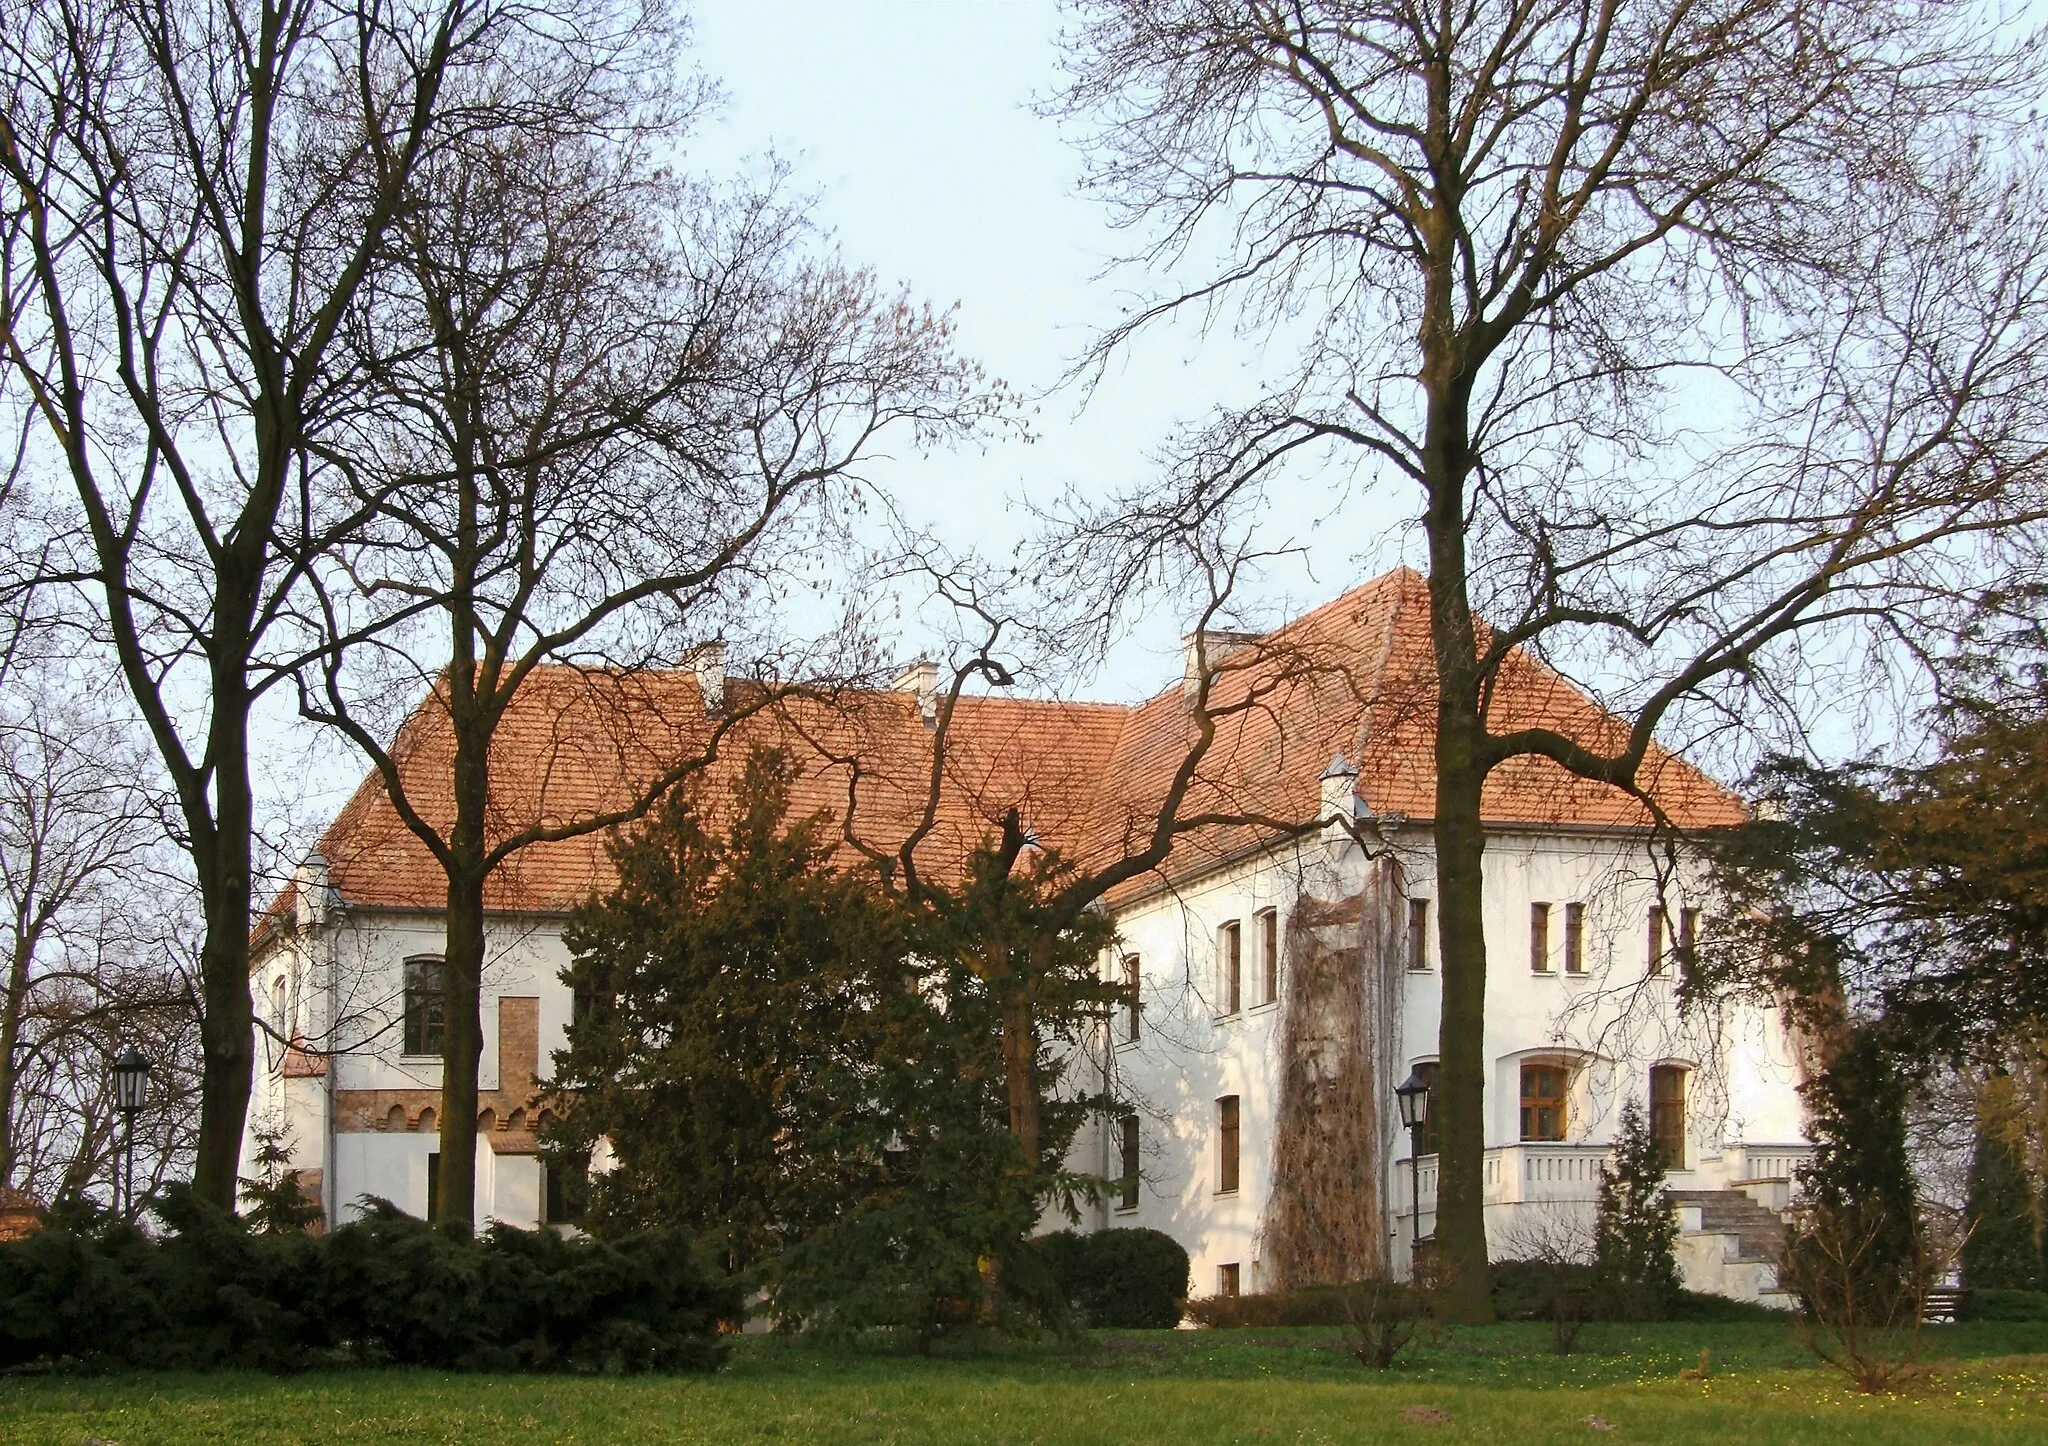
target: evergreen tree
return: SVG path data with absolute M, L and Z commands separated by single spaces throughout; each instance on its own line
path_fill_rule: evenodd
M 668 799 L 643 827 L 614 845 L 617 888 L 577 911 L 565 936 L 573 960 L 566 973 L 578 1005 L 567 1049 L 556 1055 L 557 1077 L 570 1104 L 550 1143 L 571 1160 L 606 1138 L 618 1165 L 591 1185 L 589 1222 L 595 1230 L 677 1225 L 709 1241 L 728 1269 L 743 1270 L 840 1215 L 854 1198 L 882 1183 L 886 1126 L 876 1110 L 879 1001 L 898 991 L 908 947 L 895 909 L 864 877 L 828 867 L 833 838 L 822 813 L 790 821 L 795 768 L 776 750 L 756 750 L 733 789 L 725 827 L 713 830 L 714 808 L 693 791 Z
M 1666 1169 L 1647 1115 L 1639 1101 L 1632 1097 L 1622 1105 L 1612 1167 L 1603 1165 L 1595 1237 L 1595 1276 L 1610 1308 L 1624 1318 L 1661 1318 L 1681 1287 L 1676 1256 L 1679 1227 L 1665 1189 Z
M 2022 1160 L 2005 1132 L 1987 1128 L 1980 1120 L 1970 1169 L 1966 1218 L 1970 1232 L 1962 1252 L 1963 1283 L 1968 1288 L 2038 1289 L 2044 1286 L 2043 1259 L 2029 1195 L 2028 1181 Z
M 1815 1150 L 1812 1162 L 1799 1173 L 1801 1209 L 1787 1240 L 1787 1276 L 1805 1283 L 1808 1309 L 1828 1319 L 1868 1324 L 1917 1318 L 1924 1254 L 1921 1246 L 1916 1189 L 1907 1146 L 1906 1113 L 1912 1078 L 1894 1059 L 1881 1021 L 1841 1020 L 1835 1028 L 1826 1069 L 1803 1088 Z

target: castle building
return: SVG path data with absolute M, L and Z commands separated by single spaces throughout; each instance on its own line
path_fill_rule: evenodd
M 503 829 L 614 808 L 729 724 L 706 781 L 733 776 L 751 743 L 777 743 L 800 763 L 797 810 L 826 809 L 848 837 L 888 853 L 917 831 L 920 868 L 954 872 L 1013 807 L 1038 840 L 1086 868 L 1136 855 L 1152 836 L 1178 772 L 1196 752 L 1167 858 L 1102 895 L 1119 935 L 1101 968 L 1130 992 L 1070 1072 L 1130 1103 L 1079 1138 L 1076 1165 L 1116 1182 L 1083 1228 L 1142 1225 L 1169 1232 L 1191 1252 L 1197 1294 L 1249 1291 L 1410 1265 L 1410 1242 L 1433 1231 L 1436 1174 L 1432 1121 L 1401 1129 L 1394 1088 L 1436 1068 L 1439 988 L 1432 852 L 1434 686 L 1423 580 L 1406 569 L 1383 575 L 1272 633 L 1191 635 L 1184 677 L 1137 706 L 965 694 L 942 731 L 937 668 L 913 664 L 890 690 L 792 697 L 750 714 L 751 685 L 702 654 L 690 668 L 623 675 L 550 668 L 534 673 L 497 735 L 492 816 Z M 1653 748 L 1639 779 L 1653 806 L 1529 756 L 1495 768 L 1485 791 L 1485 1202 L 1495 1258 L 1582 1248 L 1620 1105 L 1633 1096 L 1646 1110 L 1672 1175 L 1688 1284 L 1741 1298 L 1779 1300 L 1766 1247 L 1808 1147 L 1799 1097 L 1802 1051 L 1782 1010 L 1750 1002 L 1680 1008 L 1679 993 L 1712 904 L 1686 836 L 1743 819 L 1741 801 L 1684 761 Z M 250 1130 L 282 1129 L 332 1223 L 372 1195 L 424 1213 L 436 1187 L 443 875 L 371 774 L 259 925 L 252 977 L 267 1047 Z M 562 931 L 569 909 L 609 885 L 601 834 L 523 848 L 490 879 L 477 1175 L 478 1215 L 530 1228 L 562 1218 L 535 1139 L 572 1008 Z M 1536 659 L 1510 655 L 1489 705 L 1493 730 L 1541 725 L 1604 747 L 1623 726 Z M 393 750 L 415 807 L 430 820 L 446 814 L 449 736 L 430 699 L 403 728 Z

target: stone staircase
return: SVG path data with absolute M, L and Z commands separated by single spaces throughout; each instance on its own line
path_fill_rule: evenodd
M 1782 1217 L 1740 1189 L 1717 1190 L 1672 1190 L 1668 1195 L 1681 1220 L 1681 1261 L 1689 1287 L 1788 1309 L 1791 1300 L 1778 1288 L 1776 1267 L 1786 1234 Z

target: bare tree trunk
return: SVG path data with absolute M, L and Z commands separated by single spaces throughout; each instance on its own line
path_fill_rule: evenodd
M 1000 979 L 990 981 L 1002 988 L 1002 1049 L 1011 1133 L 1016 1137 L 1028 1163 L 1036 1167 L 1040 1156 L 1040 1104 L 1036 1071 L 1037 1039 L 1028 979 L 1019 977 L 1015 971 L 1006 969 Z
M 0 1013 L 0 1187 L 12 1186 L 18 1150 L 15 1133 L 15 1098 L 18 1074 L 16 1060 L 22 1013 L 26 1007 L 33 942 L 25 918 L 17 921 L 15 940 L 9 967 L 4 1013 Z
M 478 1070 L 482 1052 L 481 973 L 485 953 L 483 879 L 481 871 L 450 871 L 443 970 L 444 1006 L 443 1071 L 438 1139 L 441 1158 L 436 1220 L 474 1224 L 475 1213 Z

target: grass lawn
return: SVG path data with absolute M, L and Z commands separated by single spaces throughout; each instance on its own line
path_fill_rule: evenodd
M 921 1359 L 855 1349 L 823 1351 L 767 1338 L 748 1337 L 717 1378 L 625 1379 L 451 1376 L 412 1371 L 313 1373 L 284 1380 L 247 1374 L 22 1378 L 0 1381 L 0 1443 L 42 1446 L 219 1442 L 580 1442 L 1073 1443 L 1077 1446 L 1230 1442 L 1635 1441 L 1771 1443 L 2048 1441 L 2048 1325 L 1963 1325 L 1928 1332 L 1934 1373 L 1908 1396 L 1868 1399 L 1813 1364 L 1781 1324 L 1590 1326 L 1575 1356 L 1551 1355 L 1547 1327 L 1507 1325 L 1458 1331 L 1391 1372 L 1365 1370 L 1345 1355 L 1335 1329 L 1103 1333 L 1078 1346 L 1014 1346 Z M 1709 1348 L 1714 1370 L 1704 1382 L 1677 1379 Z

